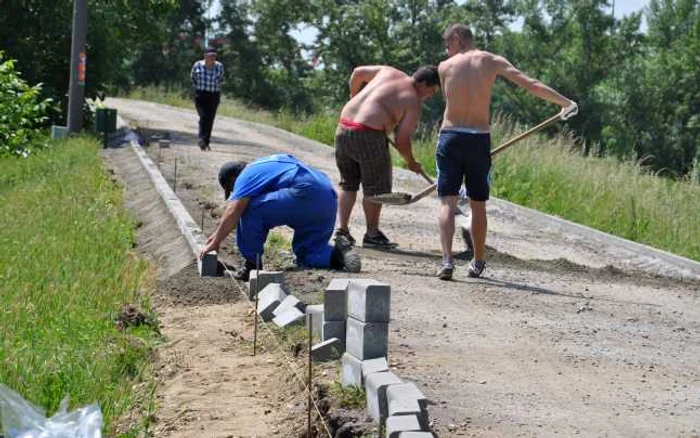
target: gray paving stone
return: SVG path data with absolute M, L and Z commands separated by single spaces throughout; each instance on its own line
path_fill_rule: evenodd
M 372 322 L 364 323 L 353 318 L 348 318 L 346 326 L 346 350 L 351 354 L 361 360 L 373 359 L 387 356 L 388 340 L 388 323 L 382 323 Z
M 314 335 L 323 340 L 323 334 L 324 314 L 323 305 L 307 305 L 305 312 L 308 315 L 312 315 L 312 330 Z M 338 338 L 344 341 L 344 335 L 343 338 Z
M 412 398 L 404 399 L 392 399 L 387 396 L 388 408 L 388 416 L 415 415 L 418 419 L 421 426 L 424 430 L 427 430 L 429 425 L 429 420 L 428 411 L 422 408 L 417 400 Z M 388 388 L 391 389 L 395 386 L 401 386 L 399 385 L 392 385 Z
M 261 291 L 266 286 L 271 283 L 279 283 L 283 289 L 284 287 L 284 274 L 280 271 L 269 271 L 261 270 L 259 271 L 260 277 L 259 282 L 257 276 L 257 271 L 253 270 L 250 274 L 249 283 L 249 289 L 248 294 L 249 300 L 254 301 L 256 290 Z
M 369 359 L 362 361 L 362 378 L 364 379 L 365 376 L 374 372 L 381 372 L 388 371 L 389 369 L 387 361 L 385 357 L 378 357 L 380 358 Z
M 394 416 L 386 418 L 385 433 L 385 438 L 399 438 L 401 432 L 419 431 L 423 431 L 417 417 L 408 415 L 406 416 Z
M 341 363 L 342 369 L 341 374 L 341 379 L 343 387 L 351 386 L 355 386 L 359 388 L 363 388 L 362 375 L 362 362 L 347 352 L 342 355 Z
M 401 438 L 434 438 L 434 435 L 430 432 L 420 432 L 410 431 L 408 432 L 403 432 L 399 433 L 398 437 Z
M 278 283 L 271 283 L 259 292 L 257 312 L 264 321 L 270 321 L 274 316 L 273 312 L 287 296 L 287 295 Z
M 346 321 L 325 321 L 323 324 L 323 328 L 322 339 L 325 340 L 335 337 L 341 340 L 345 347 L 346 333 Z
M 300 311 L 295 307 L 291 307 L 285 312 L 279 315 L 274 317 L 272 321 L 279 327 L 285 327 L 292 324 L 300 324 L 304 322 L 306 315 Z
M 292 308 L 295 308 L 304 314 L 305 312 L 306 305 L 299 300 L 299 299 L 292 295 L 289 295 L 284 298 L 284 300 L 280 302 L 279 306 L 273 311 L 274 316 L 277 316 L 283 313 Z
M 380 372 L 370 374 L 365 377 L 366 404 L 367 410 L 372 418 L 381 424 L 383 419 L 387 417 L 388 413 L 388 409 L 386 397 L 386 391 L 388 386 L 403 383 L 392 371 Z
M 216 252 L 212 252 L 205 254 L 203 259 L 197 258 L 199 272 L 201 277 L 208 276 L 215 277 L 219 275 L 218 272 L 218 257 Z
M 390 402 L 392 400 L 413 399 L 417 401 L 422 409 L 427 409 L 427 399 L 420 389 L 413 383 L 408 382 L 400 385 L 392 386 L 387 393 L 387 398 Z
M 347 296 L 347 315 L 362 322 L 383 322 L 388 323 L 390 319 L 390 286 L 375 280 L 367 279 L 353 279 L 348 283 Z
M 311 355 L 313 361 L 320 362 L 334 360 L 340 358 L 342 353 L 341 348 L 342 346 L 340 340 L 336 338 L 331 338 L 331 339 L 318 343 L 312 346 Z
M 324 292 L 324 313 L 326 321 L 344 321 L 347 317 L 347 291 L 349 279 L 333 279 Z

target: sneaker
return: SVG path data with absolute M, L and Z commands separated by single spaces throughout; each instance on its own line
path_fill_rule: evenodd
M 472 260 L 469 267 L 469 277 L 475 278 L 479 278 L 482 274 L 485 268 L 486 263 L 482 260 L 478 260 L 472 259 Z
M 203 151 L 207 149 L 207 144 L 205 140 L 201 139 L 200 139 L 198 143 L 199 148 Z
M 376 235 L 372 236 L 366 233 L 363 239 L 363 247 L 373 248 L 394 249 L 399 245 L 390 241 L 381 231 L 377 231 Z
M 437 273 L 437 277 L 441 280 L 448 281 L 452 279 L 454 270 L 454 266 L 453 263 L 443 263 L 441 267 L 438 271 Z
M 341 228 L 337 228 L 335 232 L 334 239 L 335 244 L 340 248 L 350 247 L 355 245 L 356 241 L 349 231 L 345 229 Z

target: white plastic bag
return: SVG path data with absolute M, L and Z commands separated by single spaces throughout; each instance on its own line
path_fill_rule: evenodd
M 4 385 L 0 383 L 0 419 L 2 423 L 4 438 L 101 438 L 102 416 L 99 405 L 93 404 L 67 413 L 68 401 L 68 396 L 62 401 L 57 413 L 47 419 L 44 410 L 24 400 L 21 396 Z

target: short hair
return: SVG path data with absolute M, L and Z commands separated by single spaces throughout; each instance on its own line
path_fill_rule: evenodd
M 454 23 L 447 28 L 443 34 L 443 40 L 446 40 L 450 38 L 455 35 L 457 35 L 466 42 L 468 43 L 472 42 L 473 38 L 473 34 L 467 25 L 460 23 Z
M 437 67 L 433 65 L 427 65 L 419 68 L 414 72 L 412 76 L 416 82 L 420 83 L 424 83 L 428 86 L 435 86 L 440 84 L 440 81 Z
M 204 52 L 206 55 L 210 54 L 217 55 L 217 49 L 213 47 L 207 47 Z
M 248 163 L 244 161 L 232 161 L 224 164 L 220 169 L 218 175 L 218 180 L 225 193 L 225 198 L 227 201 L 235 185 L 236 180 Z

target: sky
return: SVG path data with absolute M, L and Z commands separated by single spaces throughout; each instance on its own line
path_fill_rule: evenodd
M 608 0 L 612 2 L 614 1 L 615 9 L 615 17 L 619 19 L 620 18 L 631 13 L 639 11 L 645 7 L 648 3 L 649 0 Z M 293 36 L 302 43 L 309 44 L 313 43 L 317 33 L 316 29 L 312 27 L 306 27 L 292 31 L 292 36 Z M 219 0 L 213 0 L 212 6 L 208 12 L 207 16 L 216 16 L 220 8 Z M 646 23 L 642 19 L 642 31 L 646 30 Z M 523 25 L 516 22 L 513 26 L 516 28 Z

